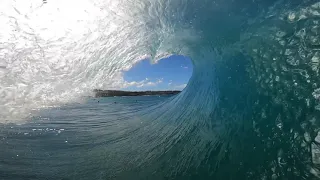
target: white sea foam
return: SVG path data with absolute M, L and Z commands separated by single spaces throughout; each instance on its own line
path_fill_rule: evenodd
M 164 18 L 159 18 L 162 12 L 159 4 L 146 1 L 137 1 L 133 2 L 117 0 L 56 0 L 45 3 L 41 0 L 2 0 L 0 4 L 0 22 L 1 26 L 0 39 L 0 122 L 12 121 L 29 115 L 31 109 L 53 106 L 72 101 L 82 95 L 90 93 L 94 88 L 113 89 L 132 85 L 123 79 L 122 71 L 130 69 L 135 63 L 142 59 L 149 58 L 158 59 L 176 52 L 178 53 L 183 49 L 177 42 L 185 38 L 192 39 L 189 31 L 185 30 L 175 33 L 176 29 Z M 165 9 L 166 4 L 160 4 Z

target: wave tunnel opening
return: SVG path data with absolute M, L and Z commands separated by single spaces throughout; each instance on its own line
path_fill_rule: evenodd
M 176 55 L 171 55 L 167 57 L 160 59 L 153 63 L 150 59 L 140 60 L 129 69 L 123 71 L 123 78 L 125 82 L 119 89 L 129 91 L 182 91 L 186 86 L 189 81 L 193 71 L 193 65 L 191 60 L 187 57 Z

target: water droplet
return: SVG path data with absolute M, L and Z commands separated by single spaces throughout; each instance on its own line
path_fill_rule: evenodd
M 315 9 L 320 9 L 320 2 L 318 2 L 316 3 L 310 6 Z
M 315 138 L 315 141 L 318 143 L 320 143 L 320 130 Z
M 306 99 L 306 103 L 309 108 L 310 105 L 310 99 Z
M 277 179 L 277 175 L 275 174 L 273 174 L 272 177 L 273 180 L 276 180 Z
M 320 150 L 319 146 L 314 143 L 312 143 L 311 146 L 312 156 L 312 160 L 314 164 L 320 164 Z
M 318 52 L 316 53 L 315 54 L 311 59 L 311 66 L 313 71 L 317 71 L 319 66 L 320 56 Z
M 294 21 L 296 17 L 295 13 L 291 12 L 288 14 L 288 20 L 290 21 Z
M 307 132 L 305 132 L 304 135 L 305 140 L 308 142 L 312 141 L 311 140 L 311 137 L 309 133 Z

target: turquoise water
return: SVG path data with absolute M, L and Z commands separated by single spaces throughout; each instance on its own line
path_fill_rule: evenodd
M 143 96 L 141 97 L 129 97 L 91 98 L 80 104 L 70 104 L 62 107 L 43 110 L 39 115 L 32 118 L 29 123 L 21 125 L 11 124 L 1 125 L 0 129 L 0 156 L 1 162 L 0 179 L 10 180 L 21 179 L 109 179 L 116 176 L 119 172 L 127 170 L 134 170 L 130 168 L 140 168 L 141 164 L 146 160 L 146 155 L 143 151 L 143 143 L 152 140 L 151 135 L 144 137 L 141 133 L 152 130 L 147 127 L 154 123 L 145 117 L 149 106 L 155 105 L 173 97 L 167 96 L 162 97 L 156 96 Z M 136 152 L 141 148 L 141 153 Z
M 319 80 L 320 56 L 320 2 L 315 0 L 238 0 L 196 0 L 123 1 L 119 0 L 77 0 L 77 8 L 73 9 L 75 3 L 56 0 L 42 4 L 42 1 L 0 2 L 1 18 L 4 27 L 0 35 L 0 179 L 160 179 L 275 180 L 312 180 L 320 178 L 320 112 L 320 84 Z M 126 97 L 95 99 L 82 99 L 91 95 L 93 89 L 117 89 L 129 83 L 123 80 L 121 72 L 130 69 L 137 61 L 147 58 L 154 62 L 169 55 L 181 55 L 189 57 L 193 64 L 193 73 L 186 88 L 177 96 L 165 97 Z

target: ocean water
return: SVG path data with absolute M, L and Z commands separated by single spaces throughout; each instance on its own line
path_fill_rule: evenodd
M 2 0 L 0 7 L 0 179 L 80 179 L 160 179 L 275 180 L 309 180 L 320 179 L 320 83 L 319 79 L 320 53 L 320 2 L 316 0 L 162 0 L 155 1 L 147 0 L 126 1 L 118 0 L 46 0 Z M 123 72 L 131 68 L 136 62 L 147 58 L 154 62 L 171 55 L 181 55 L 191 58 L 193 65 L 193 74 L 186 88 L 179 95 L 167 97 L 140 97 L 90 98 L 93 89 L 116 89 L 131 85 L 123 79 Z
M 120 97 L 98 98 L 88 98 L 84 102 L 66 105 L 61 107 L 46 109 L 22 125 L 12 124 L 7 124 L 1 125 L 0 138 L 0 156 L 1 162 L 0 179 L 8 180 L 31 179 L 112 179 L 118 177 L 117 173 L 127 170 L 143 162 L 140 158 L 146 159 L 145 154 L 141 154 L 132 149 L 143 147 L 142 142 L 153 140 L 151 137 L 135 137 L 144 131 L 149 131 L 150 123 L 154 123 L 147 120 L 145 116 L 148 111 L 144 111 L 151 105 L 160 105 L 158 104 L 173 97 L 167 96 L 142 96 L 140 97 Z M 125 179 L 130 177 L 124 174 Z M 140 179 L 137 175 L 135 179 Z

